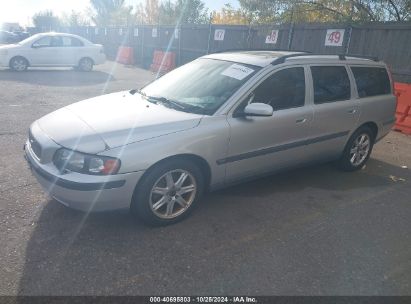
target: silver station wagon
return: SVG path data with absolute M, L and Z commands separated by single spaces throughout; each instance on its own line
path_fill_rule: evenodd
M 153 225 L 162 225 L 177 222 L 190 214 L 204 192 L 273 172 L 314 162 L 336 161 L 342 170 L 353 171 L 362 168 L 370 156 L 374 144 L 389 132 L 395 121 L 396 98 L 393 92 L 391 76 L 385 64 L 376 59 L 347 55 L 317 55 L 299 52 L 261 51 L 239 51 L 207 55 L 191 62 L 169 73 L 140 89 L 109 94 L 75 103 L 44 116 L 31 125 L 24 152 L 33 173 L 47 193 L 66 206 L 86 211 L 128 208 L 146 223 Z

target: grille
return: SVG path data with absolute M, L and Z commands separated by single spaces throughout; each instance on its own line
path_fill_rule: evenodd
M 36 141 L 31 132 L 29 132 L 29 140 L 31 148 L 35 155 L 40 159 L 41 157 L 41 148 L 40 144 Z

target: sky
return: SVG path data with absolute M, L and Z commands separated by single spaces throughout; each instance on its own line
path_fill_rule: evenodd
M 65 11 L 69 12 L 74 10 L 83 12 L 89 5 L 89 0 L 0 0 L 0 24 L 4 22 L 17 22 L 24 26 L 31 25 L 31 18 L 36 12 L 44 10 L 51 10 L 58 15 Z M 223 7 L 225 3 L 229 3 L 238 8 L 239 5 L 237 0 L 203 0 L 208 8 L 211 10 L 218 10 Z M 145 1 L 143 0 L 126 0 L 128 5 L 134 5 L 137 3 Z

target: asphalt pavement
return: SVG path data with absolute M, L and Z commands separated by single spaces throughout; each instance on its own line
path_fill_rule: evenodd
M 46 196 L 30 173 L 23 157 L 22 147 L 30 124 L 47 113 L 74 102 L 101 94 L 140 87 L 155 78 L 150 72 L 134 67 L 127 67 L 109 62 L 89 74 L 66 69 L 41 69 L 18 73 L 0 70 L 0 295 L 245 295 L 411 295 L 411 141 L 411 137 L 393 131 L 376 146 L 366 169 L 353 173 L 344 173 L 336 170 L 331 163 L 286 172 L 229 188 L 206 195 L 197 210 L 190 218 L 176 225 L 159 228 L 149 228 L 137 221 L 126 211 L 120 211 L 89 214 L 71 210 Z

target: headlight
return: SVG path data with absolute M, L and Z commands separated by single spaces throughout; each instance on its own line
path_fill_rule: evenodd
M 120 160 L 113 158 L 104 156 L 92 155 L 77 152 L 63 148 L 59 150 L 55 153 L 53 161 L 56 167 L 62 172 L 71 171 L 85 174 L 96 175 L 107 175 L 116 174 L 120 167 Z

